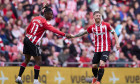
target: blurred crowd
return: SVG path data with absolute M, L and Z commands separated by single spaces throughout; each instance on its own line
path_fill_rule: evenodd
M 112 47 L 109 58 L 106 65 L 108 67 L 140 67 L 140 0 L 0 0 L 0 66 L 5 66 L 5 62 L 21 62 L 24 60 L 23 47 L 23 41 L 25 34 L 26 28 L 32 19 L 36 16 L 40 15 L 41 9 L 46 3 L 50 3 L 49 4 L 53 11 L 54 17 L 50 22 L 55 28 L 63 32 L 72 34 L 76 34 L 86 29 L 94 23 L 93 16 L 93 11 L 99 10 L 103 15 L 102 19 L 107 22 L 111 24 L 114 28 L 119 38 L 120 45 L 121 47 L 119 51 L 116 50 L 115 45 L 115 41 L 114 37 L 110 34 L 111 38 Z M 92 66 L 88 63 L 91 63 L 94 53 L 94 46 L 93 39 L 92 35 L 85 35 L 79 38 L 68 39 L 64 37 L 59 36 L 49 31 L 47 31 L 41 42 L 42 54 L 42 66 L 75 67 L 88 67 Z M 125 63 L 129 62 L 133 62 L 133 65 L 126 64 L 122 64 L 121 62 Z M 121 64 L 109 64 L 111 62 L 115 62 Z M 30 62 L 34 63 L 34 59 L 32 57 Z

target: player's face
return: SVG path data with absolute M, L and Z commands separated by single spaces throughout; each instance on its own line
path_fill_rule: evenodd
M 101 20 L 101 14 L 100 13 L 96 13 L 94 16 L 95 22 L 99 23 Z
M 53 17 L 53 12 L 47 12 L 45 15 L 46 20 L 51 20 Z

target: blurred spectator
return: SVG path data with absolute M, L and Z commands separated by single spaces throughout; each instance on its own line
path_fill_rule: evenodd
M 122 5 L 121 8 L 120 12 L 118 13 L 120 13 L 120 17 L 122 21 L 125 20 L 127 20 L 127 15 L 128 17 L 127 13 L 127 9 L 126 5 Z
M 82 57 L 81 55 L 79 62 L 80 60 L 80 65 L 78 66 L 83 67 L 88 67 L 90 65 L 88 64 L 83 64 L 86 63 L 90 63 L 90 59 L 87 57 L 87 53 L 84 49 L 82 55 Z
M 16 58 L 15 58 L 13 62 L 22 62 L 23 60 L 22 59 L 22 55 L 20 54 L 18 54 Z M 20 64 L 15 64 L 12 66 L 20 66 Z
M 7 14 L 10 13 L 10 15 L 13 19 L 17 19 L 16 18 L 11 8 L 12 8 L 11 4 L 9 2 L 7 5 L 6 3 L 6 8 L 3 9 L 4 16 L 8 16 L 6 17 L 10 16 Z
M 136 35 L 134 34 L 132 34 L 130 39 L 132 43 L 133 46 L 136 45 Z
M 140 12 L 138 15 L 137 13 L 136 20 L 133 22 L 138 26 L 139 32 L 140 30 Z
M 126 57 L 129 61 L 132 61 L 132 45 L 131 41 L 127 41 L 127 43 L 122 49 L 122 51 Z
M 126 30 L 127 34 L 131 34 L 130 35 L 134 33 L 134 31 L 136 31 L 138 26 L 137 25 L 133 23 L 131 19 L 128 19 L 127 21 Z
M 125 29 L 126 25 L 126 21 L 122 21 L 122 23 L 117 25 L 115 29 L 116 34 L 119 36 L 123 29 Z
M 54 66 L 54 63 L 52 54 L 49 54 L 48 57 L 45 62 L 46 62 L 46 66 Z
M 0 36 L 3 41 L 4 44 L 9 44 L 9 42 L 6 36 L 4 29 L 3 28 L 0 32 Z
M 132 50 L 133 54 L 133 57 L 134 55 L 136 59 L 139 60 L 140 60 L 140 39 L 138 40 L 137 41 L 137 42 L 135 46 L 134 46 Z
M 128 12 L 128 17 L 129 15 L 132 19 L 133 22 L 136 18 L 134 11 L 134 8 L 132 7 L 131 6 Z
M 13 27 L 12 31 L 11 31 L 13 36 L 15 37 L 13 38 L 18 38 L 22 36 L 23 33 L 21 31 L 17 26 L 18 25 L 13 25 Z
M 23 9 L 23 4 L 21 3 L 19 3 L 17 9 L 16 7 L 16 11 L 19 19 L 20 17 L 21 19 L 20 15 L 21 16 L 24 10 Z
M 138 2 L 135 2 L 134 4 L 135 12 L 134 10 L 135 15 L 139 14 L 140 12 L 140 6 Z
M 76 55 L 77 54 L 79 56 L 81 52 L 81 50 L 76 40 L 77 39 L 72 39 L 72 43 L 69 48 L 70 49 L 70 53 L 71 55 L 74 51 Z M 74 56 L 76 56 L 75 54 Z
M 45 66 L 49 66 L 48 57 L 51 53 L 49 49 L 50 48 L 42 47 L 42 54 L 41 52 L 42 60 L 42 65 Z
M 68 47 L 64 47 L 62 52 L 59 54 L 58 59 L 60 63 L 61 66 L 63 66 L 63 63 L 66 62 L 66 61 L 69 57 L 70 56 L 69 52 L 69 48 Z
M 78 64 L 74 64 L 79 62 L 76 60 L 77 53 L 73 52 L 69 57 L 67 60 L 67 63 L 74 63 L 72 64 L 67 64 L 67 67 L 78 67 L 80 65 Z
M 2 17 L 0 17 L 0 30 L 4 28 L 5 27 L 5 23 Z
M 68 20 L 68 17 L 66 16 L 65 15 L 63 21 L 59 24 L 59 28 L 66 28 L 67 31 L 68 29 L 71 25 Z
M 6 62 L 6 60 L 4 56 L 6 56 L 2 53 L 0 53 L 0 61 L 2 62 Z
M 115 57 L 115 53 L 114 55 L 115 52 L 111 52 L 113 53 L 110 53 L 109 58 L 109 62 L 115 62 L 116 61 Z M 109 67 L 115 67 L 115 64 L 109 64 Z
M 12 34 L 11 29 L 12 31 L 12 27 L 11 24 L 6 24 L 5 29 L 5 33 L 8 40 L 12 45 L 14 39 L 15 39 L 13 35 Z
M 117 66 L 115 67 L 125 67 L 125 63 L 127 62 L 126 56 L 125 58 L 123 51 L 122 53 L 121 51 L 119 56 L 121 57 L 115 62 L 120 64 L 115 65 Z M 120 63 L 124 63 L 124 64 L 122 64 Z

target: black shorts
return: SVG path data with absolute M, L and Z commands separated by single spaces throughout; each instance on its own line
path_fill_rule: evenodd
M 28 38 L 27 36 L 26 38 L 25 36 L 24 40 L 23 44 L 24 42 L 23 54 L 28 54 L 32 56 L 41 56 L 41 50 L 39 46 L 32 43 Z
M 109 55 L 109 51 L 105 51 L 103 52 L 95 52 L 95 53 L 92 60 L 92 64 L 97 64 L 101 61 L 99 60 L 103 60 L 105 63 L 107 60 Z

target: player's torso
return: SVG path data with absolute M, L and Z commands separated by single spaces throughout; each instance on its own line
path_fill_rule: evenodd
M 98 26 L 94 24 L 93 25 L 92 29 L 94 40 L 95 48 L 95 52 L 109 51 L 110 51 L 110 45 L 111 47 L 110 38 L 109 32 L 107 26 L 105 22 L 101 22 L 103 23 Z
M 45 32 L 45 28 L 43 26 L 44 20 L 45 19 L 40 16 L 37 17 L 33 18 L 30 24 L 27 29 L 26 34 L 26 35 L 30 40 L 31 42 L 37 45 L 39 45 L 39 42 L 43 36 Z

